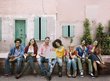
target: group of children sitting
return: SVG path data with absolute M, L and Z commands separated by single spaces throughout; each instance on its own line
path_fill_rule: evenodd
M 21 39 L 16 39 L 15 42 L 15 46 L 11 48 L 9 53 L 8 57 L 5 62 L 5 75 L 7 76 L 13 73 L 13 69 L 12 65 L 15 64 L 16 64 L 15 76 L 17 79 L 21 77 L 25 71 L 30 66 L 33 72 L 34 75 L 35 73 L 36 75 L 37 71 L 35 67 L 35 62 L 37 61 L 40 68 L 40 71 L 42 75 L 47 77 L 50 81 L 51 80 L 51 76 L 55 65 L 58 64 L 58 73 L 59 77 L 62 77 L 62 70 L 64 61 L 66 62 L 67 70 L 67 75 L 69 78 L 71 77 L 75 78 L 78 75 L 78 71 L 81 77 L 85 77 L 84 76 L 83 64 L 86 63 L 88 66 L 88 72 L 91 77 L 97 77 L 98 75 L 98 70 L 97 65 L 101 65 L 104 64 L 104 63 L 101 57 L 101 50 L 99 46 L 98 45 L 98 41 L 94 41 L 94 43 L 90 45 L 86 45 L 86 41 L 84 39 L 81 43 L 81 45 L 77 46 L 71 43 L 68 48 L 69 49 L 65 49 L 65 47 L 63 45 L 61 40 L 59 39 L 54 40 L 51 45 L 50 43 L 50 39 L 51 38 L 47 37 L 45 38 L 45 42 L 38 48 L 37 44 L 34 38 L 30 40 L 28 45 L 24 48 L 22 47 L 21 43 L 22 43 Z M 51 58 L 46 57 L 46 53 L 52 53 L 52 54 L 54 53 L 49 51 L 54 51 L 57 57 Z M 47 69 L 44 63 L 46 63 L 45 62 L 48 63 L 48 67 Z M 26 64 L 23 65 L 23 62 L 26 62 Z M 22 67 L 23 66 L 25 67 Z

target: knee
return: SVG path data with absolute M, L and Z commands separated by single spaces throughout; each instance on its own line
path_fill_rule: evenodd
M 76 59 L 79 61 L 82 59 L 78 58 Z
M 37 59 L 39 66 L 41 63 L 41 59 L 39 59 L 41 58 Z
M 24 61 L 20 58 L 18 58 L 17 61 L 17 63 L 20 63 Z
M 71 63 L 71 61 L 72 60 L 68 59 L 67 63 Z
M 72 59 L 72 62 L 76 62 L 76 60 L 74 59 Z
M 61 68 L 63 64 L 61 63 L 63 62 L 59 62 L 59 65 Z
M 91 63 L 93 62 L 89 59 L 88 58 L 88 63 L 92 64 Z

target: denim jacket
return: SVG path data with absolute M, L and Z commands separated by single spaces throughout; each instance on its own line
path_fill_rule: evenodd
M 14 55 L 15 53 L 16 47 L 15 46 L 11 48 L 9 53 L 8 56 Z M 18 56 L 23 57 L 24 53 L 24 47 L 22 46 L 20 46 L 20 55 Z
M 82 46 L 80 46 L 75 49 L 78 51 L 78 55 L 82 57 L 85 52 L 86 56 L 88 53 L 88 49 L 86 47 L 84 51 L 81 47 Z

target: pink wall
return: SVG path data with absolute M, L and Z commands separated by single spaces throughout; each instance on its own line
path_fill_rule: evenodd
M 91 21 L 91 27 L 90 27 L 93 38 L 95 34 L 94 32 L 97 30 L 95 30 L 96 26 L 97 23 L 101 22 L 106 26 L 107 26 L 108 20 L 110 20 L 110 0 L 0 0 L 0 18 L 1 16 L 3 20 L 3 24 L 2 22 L 3 27 L 2 29 L 5 37 L 6 36 L 8 35 L 5 33 L 4 32 L 8 31 L 9 32 L 8 30 L 4 30 L 8 27 L 7 22 L 14 22 L 13 21 L 13 20 L 16 16 L 19 17 L 23 18 L 23 17 L 27 19 L 33 23 L 29 24 L 31 23 L 28 23 L 28 27 L 30 26 L 34 26 L 32 17 L 35 16 L 49 15 L 53 15 L 56 16 L 56 29 L 57 33 L 56 34 L 56 38 L 61 38 L 66 45 L 68 45 L 70 40 L 62 37 L 62 28 L 61 28 L 63 24 L 71 24 L 75 25 L 75 33 L 74 42 L 75 44 L 79 44 L 80 38 L 82 36 L 83 32 L 83 21 L 86 17 L 90 19 Z M 10 39 L 10 43 L 13 39 L 13 32 Z M 7 17 L 8 17 L 11 19 L 8 21 Z M 4 38 L 2 42 L 4 43 Z M 11 27 L 15 28 L 13 26 Z M 9 42 L 5 43 L 8 44 L 8 43 Z M 13 25 L 13 23 L 11 24 Z M 106 31 L 106 27 L 105 28 Z M 11 30 L 13 31 L 13 29 Z
M 18 14 L 19 15 L 27 15 L 25 14 L 31 15 L 33 14 L 38 15 L 42 15 L 46 14 L 51 15 L 51 14 L 56 15 L 57 13 L 58 19 L 61 22 L 70 22 L 81 21 L 87 16 L 86 9 L 87 6 L 94 6 L 92 5 L 98 6 L 97 12 L 98 14 L 96 19 L 99 21 L 106 22 L 106 20 L 109 20 L 110 14 L 110 5 L 109 7 L 110 0 L 0 0 L 0 14 L 3 15 L 14 15 Z

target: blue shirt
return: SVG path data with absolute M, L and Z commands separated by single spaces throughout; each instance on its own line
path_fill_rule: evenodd
M 15 45 L 14 47 L 10 49 L 9 56 L 13 55 L 13 56 L 17 57 L 18 56 L 22 57 L 24 54 L 24 47 L 22 46 L 21 45 L 19 49 L 16 49 Z
M 84 53 L 87 54 L 88 54 L 88 49 L 86 47 L 85 50 L 79 46 L 79 47 L 76 48 L 77 52 L 78 50 L 78 55 L 82 57 Z

